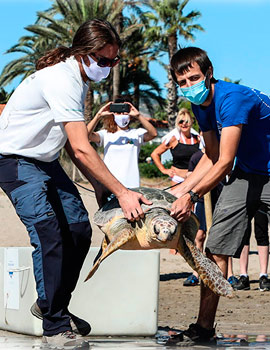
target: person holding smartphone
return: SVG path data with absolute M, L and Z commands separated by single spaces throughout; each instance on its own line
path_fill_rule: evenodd
M 140 179 L 138 163 L 138 158 L 141 145 L 151 140 L 157 136 L 157 132 L 155 128 L 132 104 L 130 98 L 120 97 L 114 103 L 110 102 L 100 109 L 93 119 L 90 122 L 87 127 L 90 141 L 104 147 L 104 162 L 113 175 L 125 186 L 129 188 L 140 187 Z M 130 128 L 130 123 L 132 119 L 140 122 L 143 128 Z M 96 132 L 94 130 L 101 119 L 105 128 Z

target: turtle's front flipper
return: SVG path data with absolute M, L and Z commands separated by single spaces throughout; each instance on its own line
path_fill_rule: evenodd
M 107 237 L 106 238 L 106 234 L 102 241 L 100 249 L 97 255 L 94 260 L 93 264 L 93 266 L 102 254 L 103 252 L 106 248 L 109 243 L 109 241 Z
M 204 284 L 209 287 L 212 291 L 218 295 L 223 296 L 229 297 L 229 298 L 233 297 L 233 290 L 230 284 L 224 277 L 221 270 L 219 268 L 215 263 L 204 255 L 189 239 L 184 236 L 184 239 L 190 251 L 194 261 L 196 268 L 196 270 Z
M 106 248 L 102 251 L 102 255 L 98 258 L 85 280 L 86 281 L 90 278 L 91 278 L 98 268 L 101 262 L 107 257 L 115 251 L 122 247 L 123 245 L 135 237 L 134 229 L 132 228 L 125 228 L 118 232 L 118 233 L 111 241 Z

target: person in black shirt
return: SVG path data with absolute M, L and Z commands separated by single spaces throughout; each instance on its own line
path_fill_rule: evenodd
M 168 175 L 172 181 L 172 185 L 177 183 L 181 183 L 185 178 L 188 171 L 188 166 L 191 156 L 199 150 L 200 142 L 200 136 L 192 132 L 192 128 L 193 120 L 189 112 L 186 108 L 182 108 L 179 112 L 175 122 L 175 129 L 171 132 L 168 135 L 162 143 L 152 152 L 151 156 L 154 162 L 160 171 L 164 174 Z M 170 169 L 166 169 L 161 162 L 161 155 L 168 150 L 170 150 L 173 158 L 173 163 Z

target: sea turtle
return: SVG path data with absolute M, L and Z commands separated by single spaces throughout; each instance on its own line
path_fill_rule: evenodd
M 116 250 L 121 249 L 133 250 L 148 249 L 157 249 L 164 248 L 177 249 L 191 267 L 198 272 L 204 284 L 217 294 L 223 296 L 232 297 L 232 288 L 228 281 L 224 278 L 222 273 L 218 266 L 197 249 L 194 243 L 199 224 L 197 217 L 192 213 L 190 217 L 187 221 L 180 223 L 170 216 L 170 208 L 176 197 L 169 193 L 159 189 L 140 187 L 132 190 L 142 193 L 146 198 L 153 202 L 150 206 L 142 204 L 142 208 L 145 213 L 145 217 L 139 221 L 134 222 L 130 222 L 126 220 L 119 204 L 117 198 L 113 198 L 94 214 L 94 222 L 103 232 L 105 236 L 102 242 L 100 251 L 95 259 L 94 264 L 85 281 L 92 277 L 102 261 Z

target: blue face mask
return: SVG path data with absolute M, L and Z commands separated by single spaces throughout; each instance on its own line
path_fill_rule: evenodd
M 190 87 L 184 88 L 180 88 L 180 92 L 182 93 L 182 96 L 189 100 L 192 103 L 198 105 L 200 105 L 204 103 L 208 96 L 210 91 L 210 89 L 207 89 L 205 84 L 205 80 L 203 80 L 200 82 L 195 84 Z

